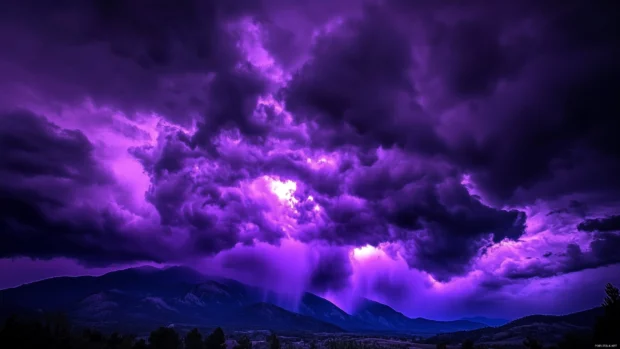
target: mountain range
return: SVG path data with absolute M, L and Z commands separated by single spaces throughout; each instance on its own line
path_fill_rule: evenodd
M 438 333 L 473 330 L 488 327 L 484 323 L 467 319 L 452 321 L 436 321 L 423 318 L 410 318 L 386 305 L 365 298 L 351 315 L 327 300 L 312 293 L 304 293 L 295 307 L 283 306 L 282 295 L 229 279 L 206 276 L 188 267 L 172 267 L 161 269 L 150 267 L 139 267 L 112 272 L 101 276 L 59 277 L 44 280 L 0 291 L 0 312 L 4 315 L 15 313 L 60 312 L 67 314 L 73 321 L 91 326 L 110 327 L 125 327 L 129 324 L 135 327 L 172 324 L 188 326 L 209 327 L 219 326 L 243 329 L 267 329 L 283 331 L 303 331 L 332 333 L 343 332 L 381 332 L 423 334 L 431 335 Z
M 443 333 L 430 337 L 426 341 L 433 344 L 445 342 L 454 343 L 458 343 L 468 339 L 472 340 L 477 343 L 495 346 L 516 345 L 520 345 L 526 337 L 540 338 L 545 343 L 556 343 L 563 339 L 567 334 L 574 335 L 577 339 L 582 334 L 586 335 L 590 333 L 593 326 L 598 318 L 604 314 L 604 307 L 598 307 L 587 310 L 560 316 L 554 315 L 532 315 L 520 318 L 497 327 L 488 327 L 467 331 L 460 331 L 449 333 Z

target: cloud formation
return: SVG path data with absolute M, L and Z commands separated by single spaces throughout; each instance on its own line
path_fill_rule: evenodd
M 1 241 L 0 256 L 5 257 L 27 256 L 46 259 L 56 257 L 76 258 L 87 264 L 106 265 L 110 263 L 140 260 L 159 260 L 157 253 L 157 245 L 152 252 L 140 245 L 152 238 L 142 238 L 128 226 L 128 218 L 116 204 L 104 205 L 89 201 L 88 196 L 106 196 L 105 190 L 114 190 L 114 179 L 106 168 L 94 156 L 94 145 L 78 130 L 63 129 L 40 116 L 24 110 L 4 113 L 0 118 L 0 143 L 4 155 L 0 161 L 1 175 L 0 194 L 3 198 L 0 216 Z
M 0 149 L 0 231 L 0 258 L 69 259 L 93 268 L 130 263 L 196 263 L 211 271 L 287 288 L 328 294 L 339 303 L 353 295 L 379 298 L 414 312 L 443 316 L 471 313 L 508 296 L 508 290 L 536 294 L 547 280 L 588 280 L 617 265 L 620 152 L 618 106 L 617 4 L 570 1 L 561 7 L 529 0 L 509 3 L 408 1 L 317 1 L 306 4 L 276 0 L 248 1 L 64 1 L 57 6 L 9 0 L 0 9 Z M 416 299 L 445 299 L 447 308 L 429 309 Z

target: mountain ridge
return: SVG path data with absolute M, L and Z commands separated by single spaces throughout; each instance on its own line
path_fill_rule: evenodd
M 460 320 L 464 320 L 476 322 L 484 324 L 491 327 L 496 327 L 504 325 L 510 322 L 511 320 L 500 318 L 491 318 L 483 316 L 472 316 L 470 317 L 465 317 L 458 319 Z
M 486 324 L 467 320 L 439 321 L 422 318 L 411 318 L 384 304 L 368 299 L 363 299 L 361 304 L 350 314 L 320 296 L 307 292 L 303 294 L 296 309 L 289 309 L 278 302 L 279 294 L 230 279 L 208 276 L 188 267 L 170 267 L 161 269 L 153 267 L 139 267 L 115 271 L 98 276 L 57 277 L 38 281 L 0 291 L 0 307 L 6 313 L 11 309 L 34 311 L 61 311 L 78 320 L 85 321 L 120 323 L 127 320 L 162 323 L 194 323 L 198 325 L 219 325 L 218 321 L 239 327 L 267 326 L 258 314 L 267 311 L 272 313 L 271 325 L 276 324 L 286 329 L 334 332 L 391 332 L 425 334 L 433 334 L 486 328 Z
M 376 327 L 383 328 L 395 331 L 406 331 L 421 334 L 448 332 L 452 332 L 460 330 L 466 330 L 477 329 L 487 327 L 485 324 L 464 320 L 444 321 L 431 320 L 419 317 L 415 318 L 411 318 L 384 304 L 364 298 L 354 313 L 354 316 Z
M 503 343 L 512 342 L 520 343 L 525 337 L 530 336 L 538 338 L 544 338 L 550 342 L 556 342 L 562 339 L 566 334 L 587 333 L 594 325 L 598 317 L 604 314 L 604 307 L 596 307 L 587 310 L 561 315 L 530 315 L 519 318 L 497 327 L 489 327 L 467 331 L 457 331 L 450 333 L 438 334 L 427 339 L 427 342 L 433 344 L 445 342 L 460 342 L 466 339 L 470 339 L 478 343 L 494 344 L 494 342 L 499 342 Z

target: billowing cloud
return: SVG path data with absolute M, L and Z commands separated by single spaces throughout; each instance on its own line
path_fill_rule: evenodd
M 577 228 L 582 231 L 592 232 L 594 231 L 603 232 L 607 232 L 620 231 L 620 215 L 609 216 L 609 217 L 594 219 L 588 219 L 578 225 Z
M 94 145 L 78 130 L 62 129 L 41 116 L 25 111 L 15 111 L 0 115 L 0 142 L 3 152 L 0 168 L 2 207 L 0 214 L 1 243 L 0 253 L 2 257 L 26 256 L 45 259 L 56 257 L 66 257 L 75 258 L 87 264 L 98 265 L 139 260 L 150 260 L 157 261 L 165 259 L 166 254 L 152 237 L 140 236 L 139 227 L 131 225 L 131 216 L 114 202 L 103 204 L 88 199 L 93 196 L 113 196 L 105 192 L 115 190 L 115 184 L 110 172 L 94 157 Z M 144 248 L 143 244 L 154 244 Z
M 325 295 L 344 307 L 362 296 L 379 299 L 414 315 L 447 317 L 477 312 L 508 299 L 516 303 L 505 314 L 536 308 L 534 299 L 548 299 L 544 290 L 598 280 L 617 266 L 620 153 L 618 114 L 618 65 L 616 4 L 574 0 L 562 6 L 527 0 L 499 6 L 482 1 L 316 1 L 308 3 L 273 0 L 251 1 L 65 1 L 54 6 L 11 0 L 0 4 L 0 197 L 0 256 L 31 269 L 25 258 L 76 263 L 99 269 L 135 263 L 192 264 L 211 272 L 294 293 L 308 290 Z M 512 294 L 531 297 L 520 303 Z
M 327 291 L 337 291 L 346 288 L 350 283 L 350 278 L 353 272 L 349 255 L 349 251 L 345 249 L 325 249 L 318 255 L 318 260 L 312 270 L 310 277 L 310 290 L 314 292 L 323 293 Z

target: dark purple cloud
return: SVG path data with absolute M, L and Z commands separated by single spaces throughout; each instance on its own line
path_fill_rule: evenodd
M 135 232 L 127 231 L 127 221 L 121 210 L 112 206 L 102 206 L 91 203 L 83 197 L 97 193 L 98 186 L 112 186 L 114 181 L 110 173 L 94 156 L 94 145 L 78 130 L 63 129 L 44 118 L 27 111 L 15 111 L 0 115 L 0 145 L 3 155 L 0 161 L 0 192 L 1 201 L 0 218 L 1 241 L 0 256 L 5 257 L 26 256 L 45 259 L 56 257 L 75 258 L 86 264 L 97 265 L 140 260 L 164 260 L 166 253 L 155 245 L 152 251 L 140 244 L 150 242 L 137 236 Z
M 484 1 L 317 1 L 305 3 L 280 0 L 247 1 L 63 1 L 54 5 L 8 0 L 0 5 L 0 92 L 0 258 L 53 259 L 99 267 L 142 262 L 194 264 L 219 273 L 292 292 L 312 290 L 343 304 L 361 297 L 377 298 L 412 313 L 443 316 L 479 312 L 507 300 L 517 302 L 510 292 L 534 299 L 549 300 L 545 290 L 579 286 L 579 278 L 592 283 L 617 266 L 620 153 L 618 107 L 618 6 L 613 2 L 570 1 L 560 4 L 530 1 L 491 4 Z M 535 307 L 534 300 L 506 309 L 506 315 Z
M 577 228 L 582 231 L 593 232 L 593 231 L 604 232 L 620 231 L 620 215 L 615 215 L 603 218 L 591 219 L 587 219 L 579 224 Z
M 468 117 L 478 122 L 481 128 L 476 134 L 464 134 L 454 152 L 455 160 L 466 167 L 479 188 L 492 199 L 528 202 L 540 197 L 551 198 L 581 191 L 604 193 L 610 196 L 618 190 L 617 181 L 606 174 L 616 171 L 619 164 L 611 154 L 617 154 L 620 148 L 613 130 L 618 128 L 617 105 L 613 102 L 619 74 L 615 61 L 617 57 L 613 36 L 619 30 L 613 16 L 615 5 L 600 4 L 588 7 L 585 2 L 572 2 L 564 10 L 551 14 L 556 9 L 543 6 L 531 6 L 528 19 L 539 18 L 540 24 L 532 24 L 531 31 L 515 37 L 502 38 L 502 33 L 521 22 L 507 20 L 504 28 L 496 28 L 497 40 L 503 39 L 513 46 L 517 44 L 518 54 L 514 54 L 515 47 L 505 48 L 502 52 L 491 55 L 493 62 L 472 60 L 489 69 L 506 65 L 505 60 L 523 56 L 518 74 L 512 68 L 509 75 L 498 68 L 493 79 L 502 79 L 505 85 L 486 92 L 481 98 L 470 99 Z M 462 49 L 473 57 L 487 57 L 483 52 L 476 52 L 477 44 L 467 44 L 461 41 Z M 601 177 L 596 183 L 589 183 L 583 179 L 596 175 Z M 460 95 L 456 89 L 451 94 Z
M 302 120 L 310 119 L 319 124 L 312 139 L 319 146 L 330 148 L 354 145 L 363 148 L 381 146 L 388 147 L 395 146 L 404 147 L 427 148 L 431 151 L 442 146 L 432 126 L 432 119 L 427 116 L 415 100 L 416 92 L 415 85 L 410 76 L 415 63 L 406 29 L 401 27 L 392 19 L 390 11 L 380 7 L 366 6 L 361 19 L 350 19 L 332 31 L 318 37 L 307 63 L 297 72 L 283 93 L 286 97 L 287 107 Z
M 130 115 L 136 112 L 156 112 L 177 123 L 189 126 L 197 114 L 200 130 L 195 137 L 208 137 L 219 129 L 232 126 L 249 133 L 257 133 L 257 126 L 252 124 L 250 111 L 259 94 L 265 87 L 261 77 L 250 70 L 237 69 L 236 64 L 245 62 L 235 43 L 236 32 L 226 29 L 226 24 L 233 19 L 260 12 L 260 3 L 251 1 L 226 2 L 217 0 L 200 1 L 184 0 L 174 4 L 167 1 L 99 1 L 87 2 L 71 0 L 50 6 L 40 4 L 35 1 L 9 1 L 3 4 L 3 34 L 0 38 L 0 44 L 11 49 L 3 50 L 2 60 L 9 64 L 16 64 L 16 69 L 8 75 L 15 81 L 37 84 L 41 92 L 64 102 L 80 102 L 86 97 L 101 105 L 111 105 Z M 238 107 L 236 115 L 231 111 Z M 9 36 L 7 28 L 14 33 Z M 210 103 L 215 98 L 219 103 Z
M 537 277 L 547 277 L 610 265 L 620 263 L 620 258 L 616 252 L 620 245 L 620 235 L 612 233 L 599 234 L 595 236 L 589 246 L 589 251 L 584 252 L 579 245 L 571 243 L 566 246 L 566 251 L 556 256 L 545 254 L 545 257 L 555 261 L 550 261 L 537 258 L 528 261 L 521 265 L 515 264 L 508 264 L 503 271 L 503 275 L 510 279 L 525 279 Z
M 350 278 L 353 272 L 348 251 L 344 249 L 328 249 L 319 254 L 318 260 L 312 270 L 310 277 L 310 282 L 309 289 L 313 292 L 317 292 L 321 294 L 327 291 L 337 291 L 345 288 L 350 285 Z

